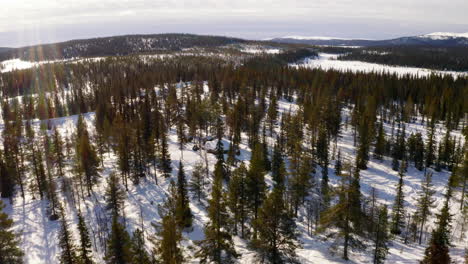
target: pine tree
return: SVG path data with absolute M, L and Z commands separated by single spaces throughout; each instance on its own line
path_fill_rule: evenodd
M 160 158 L 159 167 L 162 171 L 165 178 L 170 177 L 170 175 L 172 171 L 170 154 L 169 153 L 167 139 L 167 135 L 164 131 L 161 136 L 160 153 Z
M 376 223 L 374 238 L 375 245 L 373 261 L 374 264 L 383 264 L 385 260 L 388 253 L 388 243 L 389 239 L 388 226 L 388 217 L 387 208 L 388 207 L 384 206 L 377 211 L 379 211 L 377 216 Z
M 283 197 L 283 191 L 282 187 L 275 187 L 265 200 L 259 212 L 259 218 L 252 223 L 258 231 L 258 238 L 254 238 L 252 242 L 253 249 L 257 249 L 261 262 L 276 263 L 299 263 L 296 257 L 295 249 L 299 246 L 297 239 L 297 234 L 295 221 L 288 210 Z
M 76 254 L 77 249 L 73 239 L 72 234 L 69 229 L 69 226 L 65 217 L 64 209 L 61 209 L 61 227 L 59 237 L 59 245 L 61 248 L 61 252 L 59 258 L 61 264 L 78 264 L 79 262 L 78 256 Z
M 133 256 L 133 260 L 132 263 L 145 264 L 151 264 L 151 262 L 150 257 L 145 248 L 145 244 L 143 231 L 139 230 L 141 229 L 136 229 L 133 234 L 131 244 L 131 255 Z
M 435 122 L 434 118 L 432 118 L 430 123 L 428 135 L 428 139 L 427 141 L 425 155 L 426 153 L 425 160 L 425 167 L 429 167 L 433 165 L 435 160 L 436 145 L 435 138 Z
M 84 176 L 85 183 L 87 191 L 89 196 L 91 195 L 92 187 L 97 181 L 98 174 L 99 160 L 96 152 L 94 146 L 91 145 L 88 131 L 84 122 L 80 114 L 78 121 L 77 130 L 77 149 L 76 153 L 77 157 L 77 167 L 80 174 Z
M 164 263 L 180 264 L 184 262 L 184 258 L 182 248 L 180 244 L 183 238 L 181 229 L 178 224 L 176 219 L 177 201 L 177 190 L 174 182 L 171 179 L 169 190 L 169 194 L 164 201 L 163 205 L 158 208 L 159 214 L 161 218 L 160 222 L 156 224 L 152 224 L 157 231 L 157 237 L 153 237 L 152 240 L 155 246 L 153 252 L 158 258 L 158 260 Z
M 20 247 L 20 243 L 18 238 L 16 234 L 11 230 L 13 226 L 13 220 L 9 219 L 7 214 L 3 212 L 5 206 L 0 199 L 0 263 L 9 264 L 23 264 L 23 258 L 24 254 Z
M 107 253 L 105 257 L 106 264 L 131 264 L 133 257 L 131 250 L 132 245 L 129 234 L 125 229 L 123 225 L 119 222 L 117 214 L 112 217 L 112 226 L 111 233 L 107 241 Z
M 423 243 L 422 242 L 423 229 L 428 217 L 431 215 L 431 209 L 434 205 L 435 201 L 433 197 L 435 191 L 432 186 L 432 172 L 426 172 L 424 179 L 421 184 L 421 191 L 417 200 L 417 218 L 420 224 L 419 231 L 419 244 Z
M 248 205 L 250 210 L 253 215 L 253 220 L 257 219 L 258 215 L 258 211 L 262 203 L 265 196 L 266 189 L 266 185 L 264 175 L 264 171 L 262 157 L 263 157 L 262 152 L 261 145 L 256 143 L 251 159 L 246 181 L 247 199 Z M 254 230 L 254 236 L 255 234 L 255 228 Z
M 112 216 L 118 216 L 123 208 L 124 202 L 125 194 L 119 184 L 118 181 L 117 177 L 115 173 L 111 173 L 108 178 L 107 187 L 105 195 L 106 200 L 107 204 L 107 210 L 110 211 Z
M 385 148 L 386 144 L 385 135 L 383 127 L 383 123 L 382 120 L 379 124 L 379 126 L 378 135 L 377 135 L 375 144 L 374 153 L 375 158 L 381 161 L 385 153 Z
M 452 216 L 450 212 L 449 202 L 451 197 L 451 188 L 449 185 L 445 196 L 446 200 L 445 199 L 444 205 L 440 212 L 437 216 L 436 228 L 432 232 L 430 241 L 428 246 L 425 251 L 425 256 L 421 263 L 422 264 L 447 264 L 451 263 L 451 259 L 449 254 L 451 221 Z
M 179 167 L 177 185 L 177 204 L 176 217 L 178 224 L 182 229 L 186 228 L 190 228 L 192 225 L 192 215 L 189 204 L 189 198 L 187 192 L 187 182 L 186 180 L 182 162 L 179 162 Z
M 238 233 L 238 226 L 240 226 L 241 233 L 241 237 L 245 237 L 245 225 L 247 218 L 247 206 L 245 201 L 246 197 L 246 179 L 248 171 L 244 163 L 241 163 L 240 167 L 233 171 L 231 180 L 230 180 L 228 188 L 228 198 L 227 202 L 230 210 L 233 214 L 234 234 L 237 235 Z
M 80 263 L 83 264 L 92 264 L 94 263 L 92 259 L 92 246 L 87 227 L 84 219 L 80 212 L 79 214 L 78 212 L 78 229 L 80 237 L 79 253 Z
M 229 216 L 226 209 L 225 196 L 224 198 L 222 187 L 222 179 L 218 174 L 215 178 L 212 189 L 212 198 L 209 200 L 208 211 L 209 222 L 205 226 L 204 231 L 205 239 L 197 242 L 200 247 L 196 254 L 196 257 L 200 258 L 200 263 L 209 263 L 213 262 L 219 264 L 230 263 L 234 263 L 234 260 L 239 256 L 235 250 L 229 228 Z
M 352 204 L 352 196 L 353 188 L 352 183 L 353 179 L 351 171 L 351 166 L 348 164 L 344 164 L 344 171 L 341 175 L 341 184 L 337 190 L 338 196 L 338 203 L 324 211 L 320 220 L 320 231 L 325 231 L 328 227 L 333 226 L 337 227 L 340 230 L 337 235 L 344 238 L 343 242 L 344 244 L 343 255 L 343 259 L 348 260 L 348 253 L 349 247 L 358 244 L 357 235 L 359 234 L 359 230 L 354 228 L 359 224 L 355 222 L 356 218 L 353 217 Z
M 402 229 L 404 226 L 405 209 L 404 206 L 404 199 L 403 187 L 404 183 L 403 179 L 404 175 L 404 164 L 401 165 L 399 172 L 399 181 L 397 187 L 394 205 L 393 204 L 392 216 L 391 229 L 391 233 L 394 234 L 398 235 L 402 233 Z
M 188 187 L 190 191 L 198 201 L 200 203 L 202 198 L 203 200 L 206 196 L 205 191 L 206 183 L 204 177 L 204 170 L 203 165 L 201 162 L 197 162 L 194 166 L 192 172 L 192 176 L 190 179 L 189 185 Z

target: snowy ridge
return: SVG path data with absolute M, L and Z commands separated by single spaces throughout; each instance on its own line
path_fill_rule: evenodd
M 436 32 L 432 33 L 419 36 L 421 38 L 429 38 L 435 40 L 444 40 L 452 38 L 468 38 L 468 32 L 464 33 L 443 32 L 442 32 Z

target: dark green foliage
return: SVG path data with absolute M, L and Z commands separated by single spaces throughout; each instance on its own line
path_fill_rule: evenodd
M 146 252 L 145 245 L 144 233 L 140 229 L 136 229 L 133 234 L 131 242 L 131 254 L 133 257 L 133 259 L 132 263 L 145 264 L 151 264 L 150 255 Z
M 68 222 L 66 220 L 64 211 L 62 208 L 60 225 L 61 224 L 59 236 L 59 245 L 61 249 L 60 253 L 59 258 L 61 264 L 79 264 L 79 259 L 76 253 L 77 252 L 77 248 L 74 242 L 71 231 L 70 231 Z
M 421 184 L 422 189 L 417 200 L 418 204 L 417 205 L 417 219 L 419 223 L 419 245 L 422 241 L 423 230 L 426 222 L 429 216 L 431 216 L 431 209 L 434 205 L 435 199 L 434 201 L 433 195 L 435 194 L 435 190 L 433 190 L 432 181 L 432 172 L 426 172 L 423 180 Z
M 204 177 L 204 170 L 202 162 L 195 164 L 192 171 L 192 175 L 188 187 L 198 201 L 199 202 L 201 202 L 201 199 L 205 198 L 206 194 L 205 193 L 206 183 Z
M 388 253 L 388 243 L 390 239 L 388 231 L 388 217 L 387 208 L 388 207 L 384 206 L 378 210 L 378 214 L 376 218 L 376 225 L 374 237 L 375 246 L 373 262 L 375 264 L 384 264 L 385 260 Z
M 444 205 L 437 217 L 436 227 L 432 232 L 430 241 L 428 246 L 425 251 L 425 256 L 421 263 L 422 264 L 447 264 L 451 263 L 451 259 L 449 254 L 450 240 L 450 236 L 451 222 L 452 216 L 450 212 L 449 202 L 451 197 L 451 193 L 450 186 L 448 186 L 447 194 L 446 195 Z
M 183 166 L 182 162 L 180 162 L 177 181 L 177 202 L 176 217 L 178 224 L 182 228 L 190 228 L 192 225 L 192 214 L 190 208 L 190 203 L 187 190 L 187 183 Z
M 258 231 L 258 237 L 252 240 L 252 247 L 258 251 L 258 257 L 262 263 L 273 263 L 277 264 L 282 263 L 299 263 L 296 257 L 295 249 L 298 247 L 296 225 L 295 220 L 287 208 L 287 207 L 283 198 L 283 191 L 282 187 L 275 187 L 265 200 L 259 212 L 258 218 L 253 224 Z
M 226 202 L 223 194 L 222 179 L 219 175 L 215 175 L 215 178 L 212 189 L 212 198 L 209 200 L 208 211 L 209 222 L 205 226 L 204 231 L 205 239 L 197 242 L 200 247 L 196 254 L 196 257 L 200 258 L 200 263 L 211 263 L 213 262 L 218 264 L 233 263 L 238 256 L 233 243 L 231 233 L 229 229 L 230 223 L 229 215 L 226 209 Z
M 0 263 L 9 264 L 23 264 L 23 258 L 24 254 L 22 250 L 20 249 L 19 240 L 16 234 L 11 230 L 13 226 L 13 220 L 9 219 L 7 214 L 3 212 L 5 206 L 0 199 Z
M 111 264 L 128 264 L 132 263 L 133 257 L 131 247 L 132 249 L 132 243 L 129 235 L 125 228 L 119 221 L 117 216 L 113 216 L 112 219 L 111 233 L 107 241 L 107 253 L 105 257 L 106 263 Z
M 227 199 L 228 206 L 233 215 L 233 223 L 234 227 L 233 231 L 237 236 L 239 227 L 240 226 L 241 233 L 240 237 L 245 237 L 245 225 L 247 218 L 248 211 L 246 201 L 246 179 L 248 171 L 244 163 L 241 163 L 240 167 L 236 169 L 232 172 L 232 177 L 229 183 L 228 190 L 228 201 Z
M 107 210 L 110 211 L 110 212 L 112 216 L 116 216 L 120 215 L 122 209 L 123 209 L 125 194 L 123 190 L 122 190 L 118 181 L 118 179 L 115 173 L 111 173 L 109 176 L 105 196 L 107 204 Z
M 80 212 L 78 215 L 78 229 L 80 237 L 79 249 L 79 253 L 80 263 L 85 264 L 92 264 L 94 263 L 92 259 L 92 245 L 87 227 L 84 219 Z
M 405 203 L 404 199 L 403 187 L 404 183 L 403 179 L 404 175 L 404 164 L 400 167 L 399 174 L 399 180 L 397 186 L 395 199 L 392 210 L 391 232 L 392 234 L 396 234 L 398 235 L 402 233 L 402 227 L 403 229 L 405 223 L 404 222 L 405 212 L 404 203 Z

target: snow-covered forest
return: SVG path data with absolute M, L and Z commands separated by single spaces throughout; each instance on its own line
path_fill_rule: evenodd
M 354 71 L 335 67 L 311 50 L 239 45 L 207 53 L 128 56 L 27 63 L 19 60 L 5 62 L 0 77 L 1 114 L 0 161 L 0 263 L 349 263 L 463 263 L 467 259 L 468 173 L 467 129 L 468 115 L 468 78 L 463 74 L 444 73 L 412 68 L 392 68 L 381 65 L 374 71 L 363 63 Z

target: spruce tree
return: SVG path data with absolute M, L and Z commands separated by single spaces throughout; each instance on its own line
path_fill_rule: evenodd
M 133 258 L 133 259 L 132 263 L 145 264 L 151 264 L 151 262 L 150 257 L 145 248 L 144 232 L 139 229 L 136 229 L 133 234 L 131 244 L 131 254 Z
M 61 210 L 61 226 L 59 236 L 59 245 L 61 249 L 60 253 L 59 258 L 61 264 L 78 264 L 79 262 L 78 256 L 76 254 L 77 249 L 73 239 L 71 231 L 69 229 L 69 225 L 65 217 L 65 213 L 63 207 Z
M 110 211 L 111 215 L 114 216 L 120 215 L 122 209 L 123 209 L 125 194 L 120 185 L 118 181 L 117 177 L 115 173 L 111 173 L 109 176 L 107 184 L 107 188 L 105 193 L 105 197 L 107 205 L 107 210 Z
M 160 158 L 159 167 L 162 171 L 165 178 L 170 177 L 170 175 L 172 171 L 170 154 L 169 153 L 167 139 L 167 135 L 164 131 L 161 136 L 160 151 Z
M 417 209 L 416 213 L 419 224 L 419 244 L 423 243 L 422 242 L 422 237 L 425 224 L 427 220 L 431 215 L 431 209 L 434 205 L 435 201 L 433 197 L 435 191 L 432 186 L 432 172 L 426 172 L 423 180 L 421 184 L 421 191 L 417 200 Z
M 190 205 L 189 198 L 187 192 L 187 183 L 183 166 L 182 161 L 179 162 L 179 167 L 177 185 L 177 202 L 176 217 L 178 224 L 182 229 L 186 228 L 190 228 L 192 225 L 192 213 L 190 209 Z
M 240 226 L 241 233 L 241 237 L 245 237 L 245 225 L 247 218 L 247 205 L 245 200 L 246 198 L 246 179 L 248 171 L 244 163 L 242 163 L 239 167 L 232 172 L 232 177 L 229 183 L 228 190 L 228 201 L 227 199 L 228 206 L 233 215 L 234 234 L 237 235 L 238 233 L 238 226 Z
M 404 206 L 404 199 L 403 187 L 404 183 L 403 179 L 404 175 L 404 164 L 401 165 L 399 172 L 399 179 L 396 191 L 396 194 L 392 212 L 391 233 L 394 234 L 398 235 L 402 233 L 402 229 L 404 226 L 405 209 Z
M 5 264 L 23 264 L 23 258 L 24 254 L 20 247 L 20 242 L 18 238 L 16 233 L 11 230 L 13 226 L 13 220 L 9 219 L 7 214 L 2 211 L 6 207 L 0 199 L 0 263 Z
M 379 124 L 378 133 L 376 139 L 374 151 L 374 157 L 379 160 L 383 160 L 382 159 L 385 153 L 386 140 L 385 139 L 385 133 L 383 127 L 383 123 L 382 120 Z
M 208 203 L 209 203 L 207 211 L 208 211 L 209 222 L 205 225 L 204 232 L 205 238 L 197 243 L 200 247 L 195 256 L 200 259 L 200 263 L 214 263 L 219 264 L 234 263 L 235 259 L 239 256 L 235 250 L 229 228 L 229 216 L 226 209 L 226 204 L 222 186 L 222 177 L 216 174 L 212 189 L 212 196 Z
M 190 191 L 198 201 L 200 203 L 202 198 L 203 200 L 206 196 L 205 192 L 206 184 L 204 177 L 204 170 L 203 165 L 200 161 L 194 165 L 192 172 L 192 176 L 190 179 L 189 185 L 188 187 Z
M 112 222 L 111 233 L 107 241 L 107 253 L 105 257 L 106 264 L 131 264 L 133 257 L 131 249 L 132 243 L 129 235 L 124 226 L 120 223 L 118 219 L 118 215 L 114 215 L 112 218 Z
M 436 226 L 433 230 L 431 234 L 431 238 L 428 246 L 425 251 L 425 255 L 423 261 L 422 259 L 421 264 L 447 264 L 451 263 L 451 259 L 449 254 L 450 240 L 451 218 L 450 209 L 449 204 L 451 196 L 451 188 L 449 185 L 445 196 L 445 200 L 444 205 L 441 210 L 437 217 Z
M 251 212 L 254 220 L 258 218 L 258 211 L 264 199 L 266 190 L 266 185 L 264 175 L 264 171 L 262 157 L 263 159 L 261 145 L 257 143 L 254 149 L 252 155 L 246 181 L 247 199 L 248 205 Z M 255 228 L 254 230 L 254 236 L 255 234 Z
M 376 227 L 374 233 L 374 239 L 375 245 L 373 261 L 374 264 L 383 264 L 385 260 L 388 253 L 388 243 L 390 239 L 388 231 L 388 217 L 387 208 L 388 207 L 384 206 L 379 209 L 376 221 Z
M 295 249 L 298 247 L 296 225 L 294 218 L 287 208 L 287 207 L 283 198 L 283 187 L 275 187 L 265 200 L 259 212 L 259 218 L 252 223 L 258 231 L 258 237 L 252 240 L 252 247 L 257 250 L 261 262 L 274 263 L 299 263 L 296 257 Z
M 152 240 L 155 246 L 152 253 L 157 256 L 157 260 L 163 263 L 167 263 L 180 264 L 184 262 L 184 258 L 182 248 L 180 244 L 183 238 L 181 229 L 176 219 L 177 203 L 177 190 L 174 182 L 171 179 L 168 196 L 165 199 L 163 204 L 157 209 L 161 218 L 159 223 L 152 224 L 157 231 L 156 233 L 157 237 L 153 237 Z
M 83 264 L 92 264 L 94 263 L 92 259 L 92 245 L 88 230 L 84 219 L 80 212 L 79 214 L 78 212 L 78 229 L 80 237 L 79 252 L 80 263 Z

